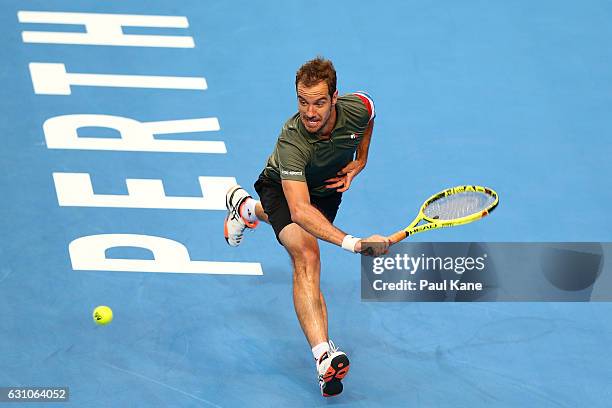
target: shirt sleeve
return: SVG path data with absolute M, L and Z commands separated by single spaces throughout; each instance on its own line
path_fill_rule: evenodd
M 299 147 L 292 142 L 283 138 L 278 140 L 277 150 L 280 176 L 281 180 L 285 180 L 306 181 L 306 177 L 305 170 L 308 160 L 305 154 L 301 151 Z
M 354 93 L 363 103 L 368 111 L 369 116 L 368 123 L 373 119 L 376 117 L 375 106 L 373 101 L 370 95 L 363 91 L 359 91 Z

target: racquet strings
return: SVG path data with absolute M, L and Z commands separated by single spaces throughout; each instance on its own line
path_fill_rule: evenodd
M 423 211 L 426 217 L 438 220 L 450 220 L 464 217 L 481 212 L 487 209 L 495 200 L 494 196 L 480 192 L 466 191 L 439 198 L 428 205 Z

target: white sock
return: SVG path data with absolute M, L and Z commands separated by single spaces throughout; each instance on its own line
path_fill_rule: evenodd
M 247 221 L 251 223 L 257 221 L 257 215 L 256 217 L 255 207 L 258 201 L 252 198 L 247 198 L 240 208 L 240 215 Z
M 318 362 L 319 359 L 324 353 L 329 352 L 330 348 L 328 342 L 323 342 L 319 344 L 312 348 L 312 352 L 315 359 Z

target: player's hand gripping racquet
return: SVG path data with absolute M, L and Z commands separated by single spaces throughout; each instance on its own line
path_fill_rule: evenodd
M 498 206 L 498 194 L 490 188 L 472 185 L 464 185 L 447 189 L 436 194 L 427 199 L 422 206 L 416 218 L 405 228 L 389 236 L 391 246 L 410 236 L 428 230 L 465 224 L 481 219 L 493 211 Z M 371 248 L 367 248 L 365 253 L 372 254 Z

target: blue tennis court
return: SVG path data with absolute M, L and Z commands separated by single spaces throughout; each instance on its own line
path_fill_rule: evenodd
M 229 248 L 223 237 L 224 203 L 213 193 L 235 180 L 254 194 L 253 184 L 271 152 L 283 122 L 296 111 L 294 80 L 297 67 L 319 54 L 335 62 L 340 94 L 365 89 L 375 100 L 377 115 L 368 164 L 345 195 L 335 224 L 357 235 L 390 234 L 409 222 L 425 198 L 447 186 L 474 183 L 494 187 L 500 196 L 500 207 L 486 221 L 414 236 L 417 241 L 515 242 L 612 241 L 611 165 L 612 4 L 606 1 L 420 2 L 178 2 L 129 0 L 121 2 L 9 1 L 2 3 L 2 135 L 0 186 L 2 197 L 0 288 L 0 386 L 69 386 L 71 406 L 85 407 L 304 407 L 333 405 L 356 407 L 608 407 L 611 394 L 612 307 L 609 303 L 369 303 L 360 299 L 360 258 L 329 244 L 322 243 L 322 287 L 328 304 L 330 337 L 351 357 L 352 367 L 341 396 L 327 400 L 320 396 L 312 357 L 293 310 L 290 261 L 268 225 L 248 234 L 240 248 Z M 172 240 L 187 251 L 182 270 L 136 271 L 161 259 L 136 244 L 150 239 Z M 69 252 L 72 242 L 94 235 L 133 243 L 98 254 L 133 266 L 134 272 L 113 270 L 112 265 L 86 258 L 90 252 Z M 150 26 L 115 25 L 92 19 L 87 39 L 84 24 L 48 20 L 77 18 L 45 12 L 170 16 Z M 112 307 L 115 320 L 108 326 L 95 326 L 90 315 L 94 307 L 103 304 Z M 118 132 L 103 126 L 114 120 L 142 135 L 129 146 Z M 144 151 L 147 131 L 168 142 Z M 117 44 L 94 44 L 102 38 L 114 38 Z M 96 146 L 76 141 L 97 138 Z M 120 44 L 131 35 L 137 44 Z

